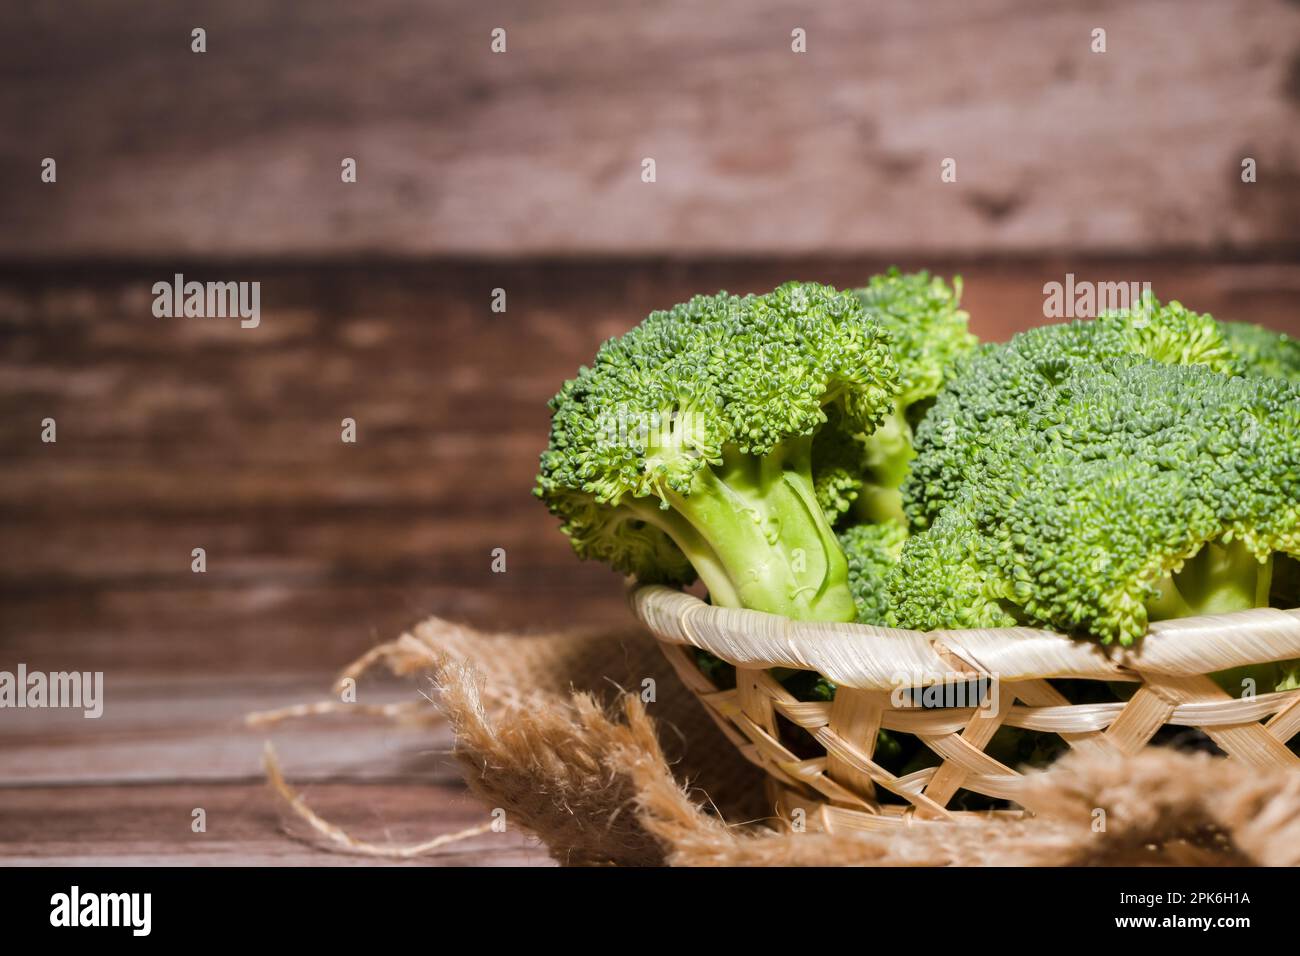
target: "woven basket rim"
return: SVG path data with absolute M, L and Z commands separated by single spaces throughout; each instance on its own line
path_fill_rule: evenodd
M 1126 681 L 1140 680 L 1139 673 L 1178 677 L 1209 674 L 1239 666 L 1300 658 L 1300 610 L 1261 609 L 1154 622 L 1140 643 L 1128 648 L 1072 637 L 1051 630 L 1026 627 L 944 630 L 925 632 L 850 623 L 796 621 L 770 613 L 712 606 L 690 594 L 667 586 L 631 584 L 628 597 L 634 613 L 662 643 L 697 647 L 741 668 L 783 667 L 816 671 L 840 686 L 876 690 L 987 677 L 1007 681 L 1060 678 Z

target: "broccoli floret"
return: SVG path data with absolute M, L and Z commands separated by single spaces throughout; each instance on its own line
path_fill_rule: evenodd
M 892 267 L 887 273 L 873 277 L 866 286 L 855 291 L 869 315 L 877 319 L 888 334 L 890 347 L 898 366 L 900 386 L 892 408 L 880 426 L 869 434 L 844 430 L 834 421 L 819 436 L 818 461 L 825 461 L 830 470 L 825 478 L 832 508 L 843 514 L 851 508 L 856 521 L 878 523 L 889 521 L 905 523 L 901 489 L 913 456 L 913 430 L 939 390 L 955 361 L 976 347 L 977 339 L 967 330 L 968 314 L 959 308 L 961 278 L 955 276 L 951 288 L 942 278 L 923 272 L 904 274 Z
M 890 335 L 890 348 L 899 366 L 900 389 L 891 414 L 876 431 L 865 437 L 869 483 L 859 499 L 858 518 L 874 522 L 889 520 L 905 522 L 900 490 L 914 456 L 913 429 L 941 388 L 954 362 L 974 349 L 978 341 L 968 330 L 968 313 L 959 308 L 962 285 L 961 277 L 954 277 L 951 288 L 939 277 L 923 272 L 903 275 L 894 267 L 884 275 L 873 277 L 866 287 L 855 291 L 869 314 L 876 318 Z
M 829 523 L 836 525 L 851 511 L 866 483 L 866 448 L 863 440 L 855 434 L 836 409 L 830 407 L 827 411 L 827 421 L 814 438 L 813 449 L 814 468 L 813 473 L 815 496 Z
M 1008 343 L 984 345 L 957 365 L 915 434 L 916 455 L 903 490 L 904 508 L 914 530 L 929 526 L 943 509 L 960 497 L 966 483 L 978 483 L 980 453 L 1003 429 L 1020 426 L 1046 390 L 1056 387 L 1076 366 L 1133 353 L 1169 365 L 1204 365 L 1219 372 L 1236 373 L 1238 365 L 1213 317 L 1189 311 L 1176 301 L 1162 305 L 1151 298 L 1130 310 L 1107 313 L 1095 319 L 1040 327 L 1015 335 Z
M 840 533 L 839 540 L 848 560 L 848 581 L 857 609 L 858 623 L 887 626 L 889 619 L 890 600 L 887 584 L 889 574 L 897 562 L 907 537 L 906 528 L 893 521 L 882 524 L 866 524 L 853 526 Z
M 643 580 L 686 583 L 698 573 L 715 604 L 773 612 L 797 619 L 848 621 L 855 615 L 845 558 L 817 499 L 813 479 L 813 440 L 831 408 L 850 428 L 869 433 L 889 411 L 899 377 L 884 334 L 855 296 L 813 283 L 788 283 L 767 294 L 698 296 L 669 310 L 654 312 L 629 333 L 604 343 L 590 368 L 583 368 L 552 401 L 551 442 L 542 457 L 536 492 L 560 520 L 578 555 L 602 560 Z
M 887 581 L 889 605 L 886 621 L 889 625 L 925 631 L 949 628 L 987 628 L 1010 627 L 1022 623 L 1002 601 L 1007 590 L 1003 579 L 984 566 L 978 530 L 968 501 L 964 501 L 944 510 L 929 528 L 908 538 Z
M 1144 633 L 1150 620 L 1268 606 L 1272 593 L 1272 571 L 1279 555 L 1300 555 L 1300 387 L 1277 379 L 1230 377 L 1203 366 L 1167 366 L 1131 355 L 1094 363 L 1077 362 L 987 441 L 979 453 L 979 481 L 970 483 L 928 530 L 910 537 L 890 581 L 894 618 L 901 626 L 923 629 L 1032 623 L 1129 646 Z
M 1219 323 L 1221 331 L 1243 374 L 1280 378 L 1300 384 L 1300 342 L 1282 333 L 1249 323 L 1224 321 Z

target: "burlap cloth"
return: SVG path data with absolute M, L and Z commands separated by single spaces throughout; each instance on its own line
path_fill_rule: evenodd
M 965 824 L 920 824 L 876 834 L 795 832 L 772 817 L 758 769 L 743 759 L 676 676 L 650 636 L 630 626 L 622 632 L 573 632 L 523 636 L 484 633 L 434 618 L 364 656 L 343 674 L 353 678 L 381 662 L 396 674 L 428 675 L 438 691 L 431 695 L 456 736 L 456 753 L 469 785 L 491 808 L 503 808 L 512 823 L 536 834 L 563 865 L 677 865 L 1295 865 L 1300 863 L 1300 773 L 1257 770 L 1213 756 L 1152 749 L 1129 759 L 1069 754 L 1048 771 L 1035 773 L 1026 804 L 1034 816 L 1024 820 L 987 819 Z M 422 698 L 388 715 L 429 717 L 429 704 Z M 367 849 L 319 820 L 316 829 L 340 844 Z M 291 803 L 297 799 L 271 764 L 272 782 Z M 437 841 L 389 855 L 413 855 L 442 843 Z M 1104 810 L 1104 829 L 1098 829 L 1096 809 Z

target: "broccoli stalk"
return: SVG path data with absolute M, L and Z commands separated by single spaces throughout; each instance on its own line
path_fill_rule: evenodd
M 857 520 L 874 523 L 906 523 L 901 488 L 909 473 L 911 460 L 915 457 L 912 439 L 912 429 L 906 418 L 906 410 L 897 405 L 866 443 L 864 470 L 870 479 L 860 491 L 853 509 L 853 515 Z
M 559 518 L 579 557 L 600 559 L 647 582 L 687 583 L 699 575 L 716 605 L 765 611 L 803 620 L 850 621 L 855 614 L 846 561 L 822 505 L 814 475 L 814 441 L 829 416 L 867 434 L 887 413 L 897 386 L 897 373 L 883 333 L 854 296 L 812 283 L 788 283 L 763 296 L 702 295 L 672 309 L 651 314 L 641 325 L 602 346 L 591 367 L 581 369 L 553 400 L 550 445 L 542 457 L 536 492 Z
M 640 519 L 665 531 L 698 573 L 715 605 L 763 610 L 805 620 L 850 620 L 854 614 L 851 593 L 837 583 L 847 581 L 847 562 L 816 498 L 811 471 L 811 438 L 806 436 L 785 441 L 763 456 L 746 455 L 733 445 L 723 446 L 719 464 L 699 470 L 686 494 L 665 488 L 659 504 L 639 498 L 625 505 Z
M 1272 552 L 1261 561 L 1241 540 L 1231 542 L 1215 541 L 1207 543 L 1196 555 L 1184 562 L 1181 569 L 1162 578 L 1153 585 L 1158 594 L 1145 602 L 1149 621 L 1224 613 L 1269 606 L 1274 561 Z
M 914 454 L 914 424 L 940 389 L 957 361 L 975 348 L 977 340 L 967 329 L 969 314 L 959 307 L 963 280 L 954 276 L 951 288 L 939 277 L 923 271 L 904 275 L 895 267 L 856 291 L 868 314 L 876 318 L 890 336 L 890 345 L 899 367 L 900 387 L 893 408 L 879 428 L 863 438 L 866 448 L 865 464 L 868 481 L 853 512 L 859 521 L 878 523 L 889 521 L 906 524 L 901 488 L 909 474 Z
M 899 368 L 899 388 L 888 413 L 876 429 L 842 436 L 843 424 L 833 421 L 820 437 L 819 469 L 830 470 L 819 477 L 823 485 L 837 493 L 830 499 L 832 516 L 849 511 L 855 523 L 906 523 L 901 490 L 913 458 L 913 427 L 940 388 L 955 362 L 975 347 L 977 339 L 967 331 L 968 314 L 958 307 L 962 287 L 960 277 L 954 278 L 951 288 L 940 278 L 924 272 L 902 275 L 896 267 L 872 278 L 865 287 L 854 291 L 867 314 L 877 320 L 889 337 L 889 346 Z
M 1228 542 L 1221 540 L 1207 543 L 1176 572 L 1167 575 L 1155 584 L 1156 595 L 1145 602 L 1148 620 L 1154 621 L 1193 616 L 1226 613 L 1270 606 L 1276 553 L 1269 553 L 1261 561 L 1241 539 Z M 1244 665 L 1211 675 L 1222 688 L 1230 693 L 1238 693 L 1248 686 L 1259 692 L 1287 689 L 1289 680 L 1294 682 L 1297 662 Z

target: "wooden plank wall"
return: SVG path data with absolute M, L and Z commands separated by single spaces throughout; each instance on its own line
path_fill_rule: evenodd
M 342 268 L 194 267 L 186 275 L 263 281 L 263 318 L 259 328 L 243 330 L 231 319 L 154 319 L 150 286 L 171 273 L 154 268 L 0 273 L 0 461 L 0 605 L 0 649 L 5 660 L 37 667 L 219 673 L 333 668 L 426 614 L 435 613 L 488 627 L 545 628 L 568 624 L 627 624 L 618 576 L 598 565 L 578 562 L 530 489 L 549 421 L 545 402 L 607 336 L 623 331 L 648 312 L 705 289 L 760 290 L 795 275 L 854 285 L 882 262 L 781 262 L 377 265 Z M 1086 264 L 1078 278 L 1150 281 L 1157 293 L 1224 316 L 1255 319 L 1300 335 L 1300 268 L 1282 263 L 1225 265 L 1119 262 Z M 1043 282 L 1063 279 L 1073 260 L 1007 264 L 965 263 L 966 299 L 977 333 L 996 340 L 1043 319 Z M 490 312 L 492 288 L 507 289 L 507 313 Z M 58 443 L 40 442 L 41 420 L 56 419 Z M 339 424 L 354 417 L 360 440 L 344 445 Z M 207 549 L 207 573 L 189 570 L 194 547 Z M 506 548 L 507 573 L 491 572 L 491 550 Z
M 1094 253 L 1295 249 L 1300 234 L 1300 6 L 1286 0 L 1114 0 L 1085 3 L 1008 0 L 710 0 L 652 0 L 613 4 L 582 0 L 321 0 L 293 5 L 247 0 L 84 0 L 55 4 L 6 4 L 0 34 L 0 256 L 19 258 L 217 256 L 713 254 L 977 254 L 1088 250 Z M 358 159 L 358 183 L 340 183 L 341 158 Z M 40 161 L 58 161 L 58 183 L 40 183 Z M 207 29 L 207 53 L 190 52 L 193 27 Z M 1241 183 L 1242 158 L 1258 161 L 1258 182 Z M 957 182 L 940 183 L 940 162 L 957 159 Z M 642 158 L 657 160 L 657 182 L 640 181 Z M 506 53 L 491 53 L 490 32 L 506 28 Z M 807 30 L 807 53 L 790 50 L 795 27 Z M 1106 29 L 1106 53 L 1090 50 L 1096 28 Z

